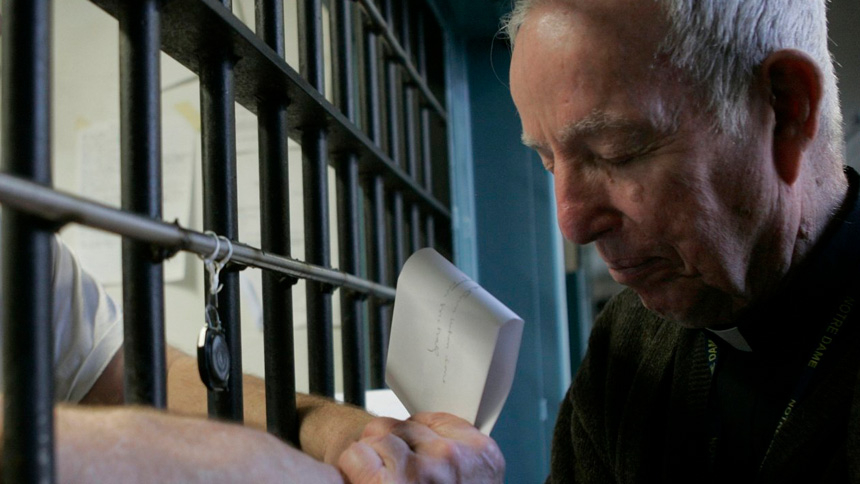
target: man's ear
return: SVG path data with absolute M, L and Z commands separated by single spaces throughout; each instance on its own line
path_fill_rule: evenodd
M 823 88 L 823 76 L 816 63 L 805 53 L 795 50 L 781 50 L 771 54 L 763 63 L 760 73 L 765 86 L 769 87 L 770 105 L 774 113 L 773 153 L 778 175 L 789 185 L 793 184 L 799 176 L 804 152 L 811 142 L 817 136 L 821 100 Z

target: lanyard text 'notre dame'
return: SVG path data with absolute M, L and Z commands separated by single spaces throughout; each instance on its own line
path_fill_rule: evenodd
M 770 443 L 765 453 L 760 469 L 770 452 L 776 438 L 784 424 L 788 419 L 798 402 L 806 395 L 823 359 L 830 353 L 841 332 L 843 326 L 853 312 L 856 301 L 855 296 L 857 287 L 854 287 L 838 306 L 836 311 L 820 334 L 811 355 L 804 366 L 793 393 L 780 417 Z M 708 363 L 712 376 L 716 370 L 719 359 L 719 347 L 712 339 L 708 337 L 707 352 Z M 711 466 L 715 465 L 717 444 L 719 432 L 719 422 L 715 423 L 709 445 Z

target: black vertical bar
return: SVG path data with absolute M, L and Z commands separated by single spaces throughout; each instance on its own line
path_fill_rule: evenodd
M 369 277 L 382 285 L 388 285 L 388 260 L 386 256 L 388 244 L 386 237 L 385 191 L 383 177 L 377 174 L 370 182 L 368 197 L 369 201 L 371 241 L 369 245 Z M 372 388 L 385 388 L 384 375 L 388 344 L 390 305 L 373 297 L 371 301 L 369 314 L 370 384 Z
M 364 406 L 367 377 L 364 370 L 363 301 L 359 293 L 341 289 L 341 325 L 344 378 L 344 400 L 355 405 Z M 338 169 L 338 193 L 340 228 L 340 268 L 350 274 L 359 276 L 360 250 L 359 178 L 358 159 L 354 154 L 350 154 L 341 159 Z M 353 0 L 337 0 L 341 2 L 350 2 Z
M 395 56 L 391 55 L 385 62 L 385 67 L 386 75 L 385 79 L 386 105 L 387 110 L 386 114 L 388 146 L 389 155 L 396 164 L 402 164 L 400 130 L 401 120 L 399 89 L 399 67 Z M 384 11 L 385 19 L 389 29 L 393 29 L 394 23 L 394 0 L 385 0 L 384 5 Z
M 394 250 L 393 253 L 394 260 L 392 265 L 396 272 L 394 279 L 396 279 L 405 262 L 406 258 L 405 235 L 405 219 L 403 194 L 399 191 L 394 191 L 392 198 L 392 234 Z
M 401 9 L 400 36 L 401 45 L 406 55 L 407 60 L 411 59 L 413 51 L 412 49 L 411 26 L 411 13 L 410 6 L 411 2 L 407 1 L 400 2 Z M 394 23 L 390 23 L 392 29 L 393 27 Z
M 417 119 L 416 106 L 417 102 L 414 85 L 408 84 L 403 87 L 404 140 L 406 151 L 406 170 L 413 179 L 418 181 L 418 154 Z M 410 2 L 401 2 L 400 40 L 407 60 L 412 60 L 412 24 L 410 16 Z M 411 237 L 410 244 L 411 252 L 415 252 L 420 248 L 421 242 L 418 205 L 414 204 L 410 208 L 409 233 Z
M 395 23 L 395 7 L 394 2 L 397 0 L 383 0 L 383 10 L 386 23 L 389 29 L 394 33 L 393 31 Z
M 419 206 L 416 204 L 412 204 L 410 212 L 410 223 L 411 247 L 413 253 L 422 247 L 421 236 L 422 226 Z
M 223 45 L 219 54 L 201 59 L 200 93 L 201 98 L 203 178 L 204 228 L 233 240 L 238 240 L 234 89 L 233 62 L 228 45 Z M 242 370 L 239 295 L 239 273 L 228 269 L 221 272 L 220 278 L 223 288 L 218 295 L 218 310 L 225 336 L 230 352 L 230 372 L 226 391 L 208 393 L 209 415 L 238 422 L 243 421 Z M 230 0 L 221 0 L 226 7 L 230 8 Z
M 380 96 L 379 87 L 380 79 L 379 74 L 380 68 L 379 63 L 378 35 L 373 28 L 364 28 L 364 83 L 365 105 L 363 111 L 365 115 L 365 128 L 369 137 L 376 146 L 381 146 L 382 135 L 380 113 Z
M 402 115 L 400 104 L 400 96 L 399 67 L 397 63 L 393 58 L 386 61 L 386 82 L 385 90 L 387 93 L 387 127 L 389 146 L 389 154 L 394 162 L 401 166 L 403 162 L 402 157 L 401 123 Z
M 436 244 L 435 223 L 435 218 L 431 215 L 427 215 L 425 222 L 426 239 L 425 246 L 428 247 L 435 248 Z
M 420 137 L 419 142 L 421 157 L 421 173 L 423 177 L 423 185 L 428 191 L 432 193 L 432 166 L 431 159 L 432 155 L 431 126 L 431 112 L 429 107 L 422 103 L 420 104 Z M 418 11 L 417 16 L 417 39 L 416 43 L 417 51 L 417 70 L 426 83 L 427 81 L 427 51 L 425 27 L 424 9 Z
M 360 198 L 358 158 L 353 152 L 341 155 L 337 165 L 338 194 L 339 246 L 341 270 L 360 277 Z M 363 301 L 358 293 L 341 289 L 341 330 L 344 383 L 344 401 L 364 407 L 367 375 L 364 370 Z M 333 16 L 334 24 L 334 71 L 336 103 L 348 120 L 356 122 L 357 105 L 354 93 L 354 74 L 353 23 L 352 14 L 353 0 L 334 0 Z
M 327 173 L 327 134 L 321 127 L 307 126 L 302 135 L 305 240 L 307 262 L 324 267 L 330 267 L 330 245 Z M 309 357 L 309 386 L 311 393 L 334 397 L 334 376 L 331 289 L 318 282 L 307 281 L 306 289 Z M 321 93 L 324 93 L 321 11 L 320 0 L 299 0 L 300 69 L 306 80 Z
M 431 117 L 431 112 L 429 107 L 422 103 L 420 104 L 420 137 L 419 142 L 421 157 L 421 174 L 423 177 L 423 186 L 432 194 L 433 183 L 432 176 L 432 164 Z M 426 83 L 427 81 L 427 47 L 426 42 L 424 10 L 420 8 L 417 12 L 416 48 L 417 52 L 417 70 Z M 428 246 L 432 246 L 431 238 L 428 230 Z
M 432 194 L 433 190 L 432 163 L 432 153 L 431 126 L 431 113 L 429 107 L 422 106 L 420 110 L 420 130 L 421 166 L 421 174 L 423 177 L 423 185 L 426 190 Z
M 367 189 L 368 209 L 369 214 L 367 222 L 370 241 L 367 245 L 369 277 L 380 284 L 387 285 L 388 279 L 386 225 L 384 181 L 382 175 L 376 174 L 369 180 Z M 381 104 L 379 88 L 380 80 L 379 76 L 380 68 L 377 33 L 372 29 L 365 29 L 364 36 L 365 107 L 367 134 L 377 147 L 382 145 Z M 371 388 L 384 388 L 385 361 L 387 352 L 389 308 L 388 304 L 373 297 L 370 301 L 368 329 L 370 370 L 369 383 Z
M 402 93 L 399 72 L 400 68 L 395 57 L 391 57 L 386 63 L 387 122 L 390 156 L 397 165 L 403 167 L 404 163 L 402 151 L 403 144 L 401 127 L 403 115 L 401 103 Z M 391 219 L 392 227 L 391 232 L 393 248 L 393 257 L 392 266 L 395 272 L 394 280 L 405 262 L 406 251 L 404 238 L 405 230 L 404 207 L 403 194 L 395 190 L 392 194 Z M 393 30 L 395 24 L 395 9 L 394 0 L 387 0 L 385 7 L 386 24 Z
M 4 422 L 2 478 L 4 482 L 54 482 L 53 426 L 52 305 L 51 279 L 52 267 L 51 230 L 33 217 L 5 208 L 2 222 L 3 318 Z M 51 186 L 50 154 L 51 4 L 50 0 L 4 0 L 2 15 L 2 91 L 3 171 Z
M 404 98 L 405 138 L 407 162 L 407 169 L 410 176 L 417 181 L 421 180 L 419 169 L 419 149 L 417 131 L 417 115 L 416 106 L 417 102 L 416 97 L 416 89 L 409 84 L 404 87 Z
M 416 180 L 420 179 L 418 171 L 418 150 L 416 130 L 417 130 L 417 115 L 416 106 L 417 102 L 415 85 L 408 83 L 403 86 L 404 105 L 403 109 L 405 137 L 406 164 L 409 175 Z M 410 2 L 402 2 L 401 19 L 401 40 L 403 49 L 406 54 L 407 60 L 412 58 L 412 46 L 410 12 Z
M 298 426 L 296 409 L 292 289 L 291 281 L 272 271 L 263 271 L 264 331 L 264 347 L 267 429 L 271 433 L 299 447 Z M 287 131 L 287 101 L 258 103 L 258 130 L 260 159 L 261 242 L 263 250 L 290 257 L 289 177 Z M 256 0 L 256 32 L 280 57 L 284 57 L 283 0 Z
M 419 155 L 420 149 L 418 131 L 419 127 L 418 122 L 417 97 L 415 85 L 407 84 L 404 88 L 404 97 L 405 139 L 408 173 L 415 181 L 420 181 L 421 177 L 419 171 Z M 411 7 L 410 2 L 403 2 L 401 13 L 401 31 L 402 45 L 408 60 L 413 58 L 412 37 Z M 421 246 L 421 231 L 420 212 L 417 204 L 411 204 L 410 217 L 411 252 L 417 251 Z
M 134 0 L 126 3 L 120 11 L 121 162 L 122 208 L 128 211 L 160 219 L 162 211 L 160 111 L 160 36 L 159 0 Z M 130 404 L 152 405 L 158 408 L 165 408 L 167 403 L 166 380 L 166 355 L 165 350 L 163 265 L 154 259 L 151 245 L 127 238 L 122 241 L 125 375 L 124 384 L 125 401 Z
M 403 91 L 404 140 L 406 155 L 406 167 L 409 174 L 416 181 L 420 180 L 418 169 L 418 151 L 416 130 L 417 130 L 417 115 L 416 107 L 417 101 L 415 85 L 410 82 L 401 87 Z M 412 44 L 411 2 L 405 1 L 400 3 L 401 9 L 400 35 L 402 47 L 406 56 L 406 61 L 411 61 L 413 52 Z M 413 250 L 418 248 L 413 244 Z
M 419 8 L 416 12 L 416 45 L 417 71 L 426 83 L 427 79 L 427 50 L 425 28 L 425 11 L 423 8 Z

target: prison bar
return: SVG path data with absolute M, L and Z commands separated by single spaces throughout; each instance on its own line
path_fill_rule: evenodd
M 336 158 L 337 191 L 339 230 L 339 260 L 341 269 L 356 276 L 360 275 L 361 246 L 360 233 L 360 196 L 358 159 L 353 152 L 339 153 Z M 355 405 L 364 406 L 367 387 L 367 378 L 364 369 L 364 303 L 360 295 L 349 291 L 341 291 L 341 333 L 344 401 Z M 333 46 L 335 90 L 336 103 L 347 119 L 355 123 L 357 119 L 357 104 L 355 100 L 354 81 L 355 71 L 353 41 L 353 0 L 334 0 L 333 11 Z
M 420 212 L 417 205 L 412 205 L 410 211 L 410 224 L 411 246 L 411 252 L 414 252 L 422 248 L 421 232 L 423 227 L 421 221 Z
M 220 244 L 210 235 L 181 227 L 177 224 L 138 215 L 56 190 L 7 174 L 0 174 L 0 203 L 4 207 L 34 215 L 57 226 L 71 222 L 147 242 L 169 254 L 180 250 L 194 253 L 201 256 L 213 256 L 218 259 L 226 257 L 229 251 L 225 244 Z M 233 264 L 278 272 L 287 276 L 312 280 L 334 287 L 344 288 L 386 300 L 394 300 L 395 289 L 339 271 L 314 265 L 298 260 L 266 252 L 237 241 L 232 241 L 233 251 L 229 261 Z
M 121 176 L 122 208 L 130 212 L 158 219 L 162 218 L 160 72 L 160 27 L 157 0 L 136 0 L 128 3 L 119 18 L 120 44 Z M 126 403 L 166 408 L 167 403 L 165 331 L 164 324 L 164 282 L 162 261 L 154 258 L 151 245 L 126 237 L 122 242 L 124 330 L 124 394 Z
M 401 70 L 407 63 L 411 63 L 409 57 L 401 47 L 399 51 L 395 48 L 396 58 L 386 57 L 385 63 L 386 67 L 387 115 L 386 120 L 389 145 L 389 154 L 397 166 L 405 171 L 404 136 L 402 127 L 405 113 L 403 107 L 403 89 L 404 85 L 401 81 Z M 393 249 L 390 254 L 391 260 L 390 266 L 395 274 L 399 273 L 406 259 L 406 228 L 404 208 L 404 196 L 402 191 L 396 188 L 391 191 L 390 211 L 391 225 L 390 236 L 392 240 Z M 385 15 L 385 31 L 389 33 L 384 36 L 388 41 L 390 47 L 395 45 L 399 46 L 391 27 L 395 25 L 394 0 L 387 0 L 384 5 Z
M 420 183 L 420 177 L 418 161 L 418 154 L 420 147 L 418 146 L 416 106 L 417 102 L 414 88 L 410 86 L 405 86 L 404 91 L 404 113 L 405 148 L 407 163 L 407 169 L 410 176 Z
M 370 296 L 373 345 L 377 361 L 384 355 L 388 312 L 395 293 L 387 284 L 406 259 L 405 209 L 410 209 L 413 250 L 423 229 L 427 245 L 435 239 L 435 222 L 450 225 L 450 210 L 434 196 L 427 160 L 430 156 L 431 115 L 446 123 L 446 113 L 426 84 L 426 47 L 420 41 L 412 53 L 411 9 L 402 7 L 401 42 L 393 32 L 392 0 L 386 2 L 386 22 L 372 0 L 357 1 L 371 26 L 365 39 L 368 99 L 365 108 L 371 122 L 359 128 L 356 120 L 354 87 L 344 87 L 354 75 L 353 55 L 339 57 L 337 107 L 324 100 L 320 0 L 300 2 L 302 76 L 283 60 L 283 6 L 280 0 L 257 0 L 257 36 L 232 15 L 228 0 L 172 0 L 92 0 L 120 20 L 124 40 L 123 119 L 123 176 L 126 187 L 137 176 L 147 179 L 143 190 L 125 190 L 123 210 L 57 192 L 38 183 L 50 185 L 49 101 L 49 0 L 4 0 L 4 140 L 4 168 L 18 177 L 0 173 L 0 202 L 9 209 L 3 223 L 5 278 L 15 273 L 17 284 L 5 284 L 6 298 L 21 304 L 4 306 L 5 356 L 7 396 L 6 423 L 12 414 L 18 434 L 6 433 L 4 478 L 9 482 L 53 479 L 50 332 L 44 311 L 50 298 L 50 234 L 66 222 L 79 223 L 134 239 L 134 260 L 147 262 L 146 333 L 152 343 L 144 365 L 154 375 L 148 403 L 159 405 L 159 361 L 163 359 L 163 284 L 160 261 L 179 249 L 222 259 L 230 251 L 214 237 L 160 221 L 158 77 L 158 46 L 201 77 L 206 226 L 234 241 L 231 262 L 224 279 L 238 281 L 234 268 L 249 266 L 264 269 L 268 430 L 295 443 L 294 372 L 292 362 L 291 284 L 298 278 L 307 279 L 309 299 L 318 296 L 320 310 L 309 310 L 310 322 L 329 332 L 310 346 L 312 373 L 324 366 L 322 378 L 312 376 L 312 392 L 333 395 L 333 363 L 320 365 L 316 354 L 331 361 L 331 290 L 341 286 L 344 300 L 344 354 L 358 373 L 346 376 L 346 399 L 360 403 L 366 383 L 361 368 L 363 298 Z M 262 250 L 237 242 L 234 100 L 258 115 L 260 149 Z M 307 244 L 311 249 L 304 262 L 290 258 L 286 136 L 301 140 L 304 158 Z M 330 163 L 337 168 L 342 272 L 330 268 L 327 170 Z M 241 388 L 210 397 L 210 410 L 222 417 L 241 420 Z M 360 181 L 364 183 L 369 208 L 368 279 L 361 278 Z M 222 321 L 234 319 L 238 338 L 238 285 L 221 294 Z M 334 36 L 351 40 L 348 0 L 336 3 Z M 240 342 L 228 338 L 233 364 L 230 382 L 241 385 Z M 385 110 L 378 91 L 383 70 L 389 101 Z M 351 42 L 335 42 L 336 53 L 348 51 Z M 133 106 L 140 106 L 139 119 L 132 119 Z M 381 380 L 381 363 L 371 379 Z M 407 132 L 397 129 L 406 121 L 410 126 Z M 133 277 L 129 262 L 124 277 Z M 414 220 L 424 214 L 424 226 Z M 31 277 L 22 284 L 21 272 Z M 137 293 L 131 285 L 123 290 Z
M 264 354 L 267 431 L 299 447 L 298 422 L 296 412 L 292 285 L 295 280 L 277 272 L 266 270 L 262 275 L 264 305 L 263 310 Z M 287 131 L 287 100 L 277 102 L 258 102 L 258 121 L 261 224 L 261 247 L 263 251 L 290 256 L 290 220 L 289 177 Z M 256 0 L 256 33 L 282 59 L 285 52 L 283 0 Z
M 416 113 L 417 98 L 415 94 L 415 86 L 409 83 L 404 83 L 403 88 L 403 97 L 404 137 L 406 164 L 407 171 L 412 178 L 418 181 L 419 177 L 417 166 Z M 409 2 L 403 2 L 401 5 L 401 18 L 400 27 L 404 53 L 411 62 L 413 52 L 410 25 L 410 13 Z
M 303 127 L 302 139 L 305 243 L 305 258 L 307 262 L 324 267 L 330 267 L 330 241 L 327 170 L 328 164 L 328 152 L 327 133 L 323 126 L 309 124 Z M 309 281 L 306 287 L 309 370 L 309 387 L 311 393 L 330 397 L 334 396 L 334 375 L 332 297 L 330 289 L 323 285 Z M 300 41 L 300 70 L 307 82 L 322 95 L 325 91 L 321 0 L 299 0 L 298 10 Z
M 2 228 L 3 305 L 2 310 L 4 391 L 3 434 L 3 464 L 2 477 L 4 482 L 53 482 L 55 469 L 53 421 L 52 300 L 52 227 L 33 216 L 14 210 L 4 210 Z M 31 184 L 47 190 L 51 183 L 51 105 L 50 21 L 51 5 L 50 0 L 4 0 L 2 14 L 3 97 L 2 102 L 2 177 L 9 173 L 32 180 Z
M 421 125 L 420 140 L 421 146 L 421 162 L 424 186 L 429 192 L 433 192 L 432 165 L 432 152 L 431 148 L 432 144 L 430 129 L 430 113 L 426 108 L 422 108 L 421 113 Z M 435 225 L 435 220 L 433 214 L 425 214 L 424 227 L 427 247 L 435 247 L 436 242 Z
M 424 189 L 433 194 L 432 151 L 431 126 L 431 110 L 423 104 L 420 108 L 420 134 L 419 138 L 421 171 Z M 417 53 L 417 67 L 419 75 L 425 79 L 427 75 L 427 45 L 424 9 L 419 9 L 416 15 L 417 19 L 416 43 L 419 47 Z M 433 214 L 426 214 L 425 221 L 426 247 L 436 247 L 435 220 Z
M 410 78 L 410 82 L 415 84 L 421 92 L 425 100 L 436 112 L 441 117 L 447 121 L 447 116 L 446 111 L 427 85 L 423 77 L 418 73 L 413 64 L 410 56 L 397 40 L 394 33 L 390 27 L 392 18 L 389 14 L 391 2 L 388 2 L 389 10 L 386 14 L 387 20 L 382 14 L 374 3 L 374 0 L 356 0 L 364 9 L 375 26 L 382 34 L 392 52 L 392 54 L 403 67 Z M 404 5 L 408 2 L 403 2 Z
M 394 249 L 392 252 L 393 261 L 392 265 L 395 273 L 399 273 L 406 261 L 406 245 L 404 203 L 403 195 L 400 191 L 395 191 L 392 196 L 391 206 L 392 204 L 392 225 L 391 234 Z
M 234 61 L 227 45 L 216 38 L 211 40 L 219 48 L 205 54 L 200 75 L 200 101 L 202 124 L 203 198 L 203 227 L 232 240 L 238 239 L 238 222 L 236 174 L 235 113 L 233 65 Z M 221 273 L 222 290 L 217 295 L 218 311 L 230 355 L 230 368 L 226 391 L 208 391 L 208 409 L 211 416 L 238 422 L 243 421 L 242 372 L 240 317 L 239 300 L 239 276 L 237 272 L 228 270 Z M 230 0 L 223 0 L 224 7 L 230 8 Z
M 374 174 L 366 178 L 364 185 L 367 206 L 366 229 L 369 241 L 367 245 L 368 277 L 383 285 L 387 284 L 389 267 L 387 254 L 389 245 L 386 232 L 386 203 L 384 179 L 380 174 Z M 364 46 L 364 128 L 374 145 L 383 146 L 383 133 L 381 124 L 380 61 L 378 30 L 374 25 L 365 25 L 363 34 Z M 369 302 L 368 320 L 369 384 L 371 388 L 384 388 L 385 362 L 388 344 L 389 306 L 384 302 L 372 298 Z
M 388 94 L 386 105 L 387 110 L 386 114 L 388 149 L 388 153 L 394 163 L 398 168 L 403 169 L 403 159 L 402 152 L 403 148 L 402 133 L 401 84 L 399 81 L 399 71 L 400 67 L 397 63 L 386 58 L 385 65 L 385 70 L 386 74 L 385 83 L 385 89 Z
M 369 214 L 368 221 L 370 240 L 368 251 L 368 257 L 369 277 L 382 285 L 386 285 L 388 280 L 389 260 L 387 256 L 387 249 L 390 245 L 386 235 L 386 209 L 384 183 L 381 176 L 374 176 L 368 183 L 367 191 L 368 209 Z M 388 346 L 388 339 L 390 319 L 390 307 L 387 302 L 375 298 L 370 301 L 368 333 L 370 360 L 370 388 L 384 388 L 385 364 Z
M 162 50 L 196 74 L 200 74 L 202 58 L 208 53 L 229 49 L 238 61 L 233 67 L 234 77 L 243 81 L 235 84 L 235 100 L 256 115 L 260 101 L 290 100 L 288 119 L 290 137 L 300 140 L 307 127 L 325 126 L 327 146 L 333 151 L 350 150 L 358 154 L 361 172 L 381 173 L 391 188 L 401 190 L 405 196 L 442 219 L 447 223 L 451 221 L 450 209 L 415 181 L 380 147 L 375 145 L 356 125 L 345 118 L 316 88 L 312 86 L 217 0 L 172 0 L 163 3 L 161 8 Z M 119 0 L 90 0 L 111 15 L 117 16 Z M 220 43 L 211 42 L 212 38 L 223 39 Z

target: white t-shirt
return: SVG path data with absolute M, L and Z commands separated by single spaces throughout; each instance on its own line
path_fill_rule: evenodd
M 123 338 L 122 316 L 114 302 L 92 276 L 82 269 L 79 262 L 70 249 L 58 237 L 54 237 L 52 278 L 53 296 L 53 311 L 52 324 L 54 331 L 53 351 L 55 400 L 59 402 L 79 402 L 88 392 L 121 346 Z M 0 383 L 2 383 L 2 372 L 0 372 Z

